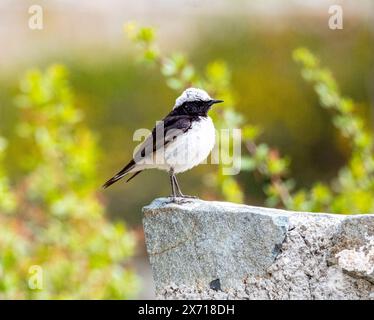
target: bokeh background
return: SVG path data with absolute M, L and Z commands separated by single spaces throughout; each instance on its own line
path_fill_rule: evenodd
M 13 185 L 22 180 L 25 174 L 14 159 L 22 158 L 25 150 L 21 146 L 15 130 L 20 112 L 13 101 L 19 92 L 19 82 L 26 70 L 37 67 L 43 70 L 53 62 L 66 65 L 74 94 L 76 107 L 84 112 L 84 124 L 94 132 L 101 152 L 97 162 L 97 192 L 109 221 L 124 221 L 137 241 L 136 249 L 128 264 L 140 277 L 138 297 L 151 299 L 153 286 L 145 251 L 141 223 L 141 208 L 157 197 L 169 195 L 168 175 L 158 171 L 143 173 L 129 184 L 119 183 L 104 191 L 100 190 L 100 183 L 113 175 L 130 158 L 137 143 L 132 141 L 133 132 L 140 128 L 150 128 L 171 109 L 177 94 L 168 87 L 159 71 L 138 62 L 139 52 L 123 31 L 123 24 L 130 21 L 154 27 L 157 32 L 157 41 L 163 52 L 184 52 L 198 70 L 212 60 L 219 59 L 226 61 L 232 73 L 232 86 L 235 90 L 236 108 L 249 122 L 262 128 L 260 139 L 291 158 L 290 171 L 299 188 L 311 186 L 315 181 L 328 182 L 348 160 L 351 148 L 333 126 L 329 113 L 321 107 L 312 87 L 302 80 L 299 68 L 292 59 L 293 49 L 302 46 L 310 48 L 333 73 L 343 93 L 355 100 L 356 112 L 365 119 L 367 128 L 372 129 L 374 117 L 374 1 L 272 0 L 261 1 L 191 0 L 83 1 L 61 0 L 36 1 L 16 0 L 1 0 L 0 5 L 1 18 L 0 30 L 0 134 L 9 140 L 4 165 Z M 180 176 L 180 181 L 186 194 L 197 194 L 205 198 L 222 200 L 201 181 L 201 175 L 210 170 L 207 166 L 202 166 Z M 238 175 L 238 180 L 246 195 L 245 203 L 263 205 L 265 198 L 261 181 L 247 171 Z M 340 4 L 344 11 L 344 30 L 331 30 L 328 26 L 328 9 L 331 4 Z M 28 8 L 33 4 L 42 5 L 44 12 L 44 29 L 31 31 L 28 26 Z

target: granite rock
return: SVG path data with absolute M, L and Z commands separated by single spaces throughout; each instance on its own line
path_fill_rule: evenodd
M 143 208 L 144 215 L 143 222 L 148 252 L 158 297 L 170 299 L 374 299 L 374 215 L 356 215 L 352 216 L 295 212 L 227 203 L 196 200 L 191 199 L 178 204 L 171 203 L 169 198 L 161 198 L 153 201 L 150 205 Z

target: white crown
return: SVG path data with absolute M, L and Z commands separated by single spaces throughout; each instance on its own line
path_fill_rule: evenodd
M 207 92 L 201 89 L 195 88 L 188 88 L 177 98 L 175 104 L 174 109 L 178 107 L 184 103 L 198 100 L 207 101 L 211 100 L 211 98 Z

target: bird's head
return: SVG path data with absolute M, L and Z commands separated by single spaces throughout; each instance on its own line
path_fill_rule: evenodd
M 173 109 L 174 112 L 178 112 L 182 114 L 185 113 L 195 115 L 193 114 L 200 115 L 206 115 L 209 110 L 211 106 L 217 103 L 224 102 L 221 100 L 216 100 L 211 98 L 207 92 L 201 89 L 195 88 L 187 88 L 176 100 L 175 105 Z

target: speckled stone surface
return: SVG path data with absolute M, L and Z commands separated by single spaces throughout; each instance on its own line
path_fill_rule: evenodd
M 294 212 L 220 202 L 211 202 L 199 200 L 188 200 L 179 204 L 170 203 L 169 198 L 160 198 L 143 208 L 146 243 L 158 297 L 170 299 L 374 299 L 373 271 L 374 267 L 374 215 L 357 215 L 351 216 Z

